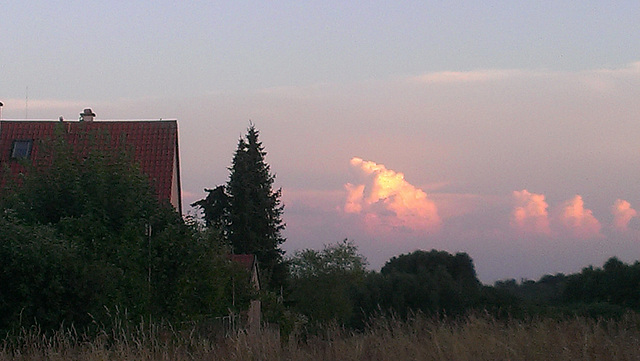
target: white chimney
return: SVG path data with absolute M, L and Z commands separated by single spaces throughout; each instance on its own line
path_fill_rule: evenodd
M 83 112 L 84 113 L 80 113 L 80 117 L 79 121 L 85 121 L 89 122 L 93 121 L 96 114 L 94 113 L 93 112 L 91 108 L 85 108 Z

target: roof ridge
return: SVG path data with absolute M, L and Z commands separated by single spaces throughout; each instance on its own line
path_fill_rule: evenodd
M 146 119 L 142 118 L 113 118 L 111 119 L 101 119 L 90 121 L 95 123 L 104 122 L 115 122 L 122 121 L 126 122 L 137 121 L 142 121 L 146 122 L 155 121 L 177 121 L 177 118 L 150 118 Z M 49 118 L 31 118 L 27 119 L 21 118 L 4 118 L 0 120 L 1 121 L 17 121 L 21 122 L 40 121 L 63 122 L 75 123 L 79 123 L 84 122 L 79 120 L 71 120 L 65 119 L 61 121 L 59 118 L 55 119 Z M 88 122 L 89 121 L 83 121 Z

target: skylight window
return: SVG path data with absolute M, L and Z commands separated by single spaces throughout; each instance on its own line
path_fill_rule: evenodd
M 11 153 L 11 158 L 16 159 L 24 159 L 29 158 L 31 152 L 33 140 L 14 140 L 13 143 Z

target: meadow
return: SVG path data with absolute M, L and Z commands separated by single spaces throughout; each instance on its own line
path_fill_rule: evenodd
M 353 331 L 334 326 L 326 327 L 313 335 L 294 335 L 286 341 L 281 340 L 277 331 L 269 330 L 258 332 L 237 332 L 226 336 L 209 334 L 195 327 L 179 331 L 170 326 L 150 326 L 142 323 L 134 327 L 119 327 L 90 336 L 69 328 L 46 334 L 36 328 L 24 329 L 18 334 L 6 336 L 0 345 L 0 361 L 17 360 L 176 360 L 450 360 L 640 360 L 640 315 L 630 313 L 617 320 L 608 320 L 576 317 L 567 319 L 535 318 L 527 320 L 499 320 L 487 315 L 474 315 L 459 319 L 438 319 L 419 315 L 403 321 L 392 318 L 379 318 L 373 321 L 362 331 Z

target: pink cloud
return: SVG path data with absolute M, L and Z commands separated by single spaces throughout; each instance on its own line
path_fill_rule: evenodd
M 543 194 L 539 194 L 531 193 L 525 189 L 521 191 L 514 191 L 513 196 L 515 207 L 512 212 L 511 217 L 511 226 L 523 232 L 529 233 L 546 234 L 550 234 L 548 211 L 548 205 Z
M 347 199 L 344 207 L 344 211 L 348 213 L 358 213 L 362 211 L 362 206 L 364 198 L 364 192 L 365 186 L 364 184 L 358 185 L 354 185 L 348 182 L 345 186 L 347 193 Z
M 405 229 L 426 231 L 430 232 L 439 229 L 441 222 L 437 207 L 424 191 L 414 186 L 406 181 L 403 174 L 387 169 L 384 165 L 369 161 L 365 161 L 359 158 L 353 158 L 350 163 L 352 167 L 360 172 L 363 179 L 361 184 L 346 184 L 347 197 L 344 208 L 344 212 L 361 214 L 364 221 L 370 229 Z
M 574 237 L 583 239 L 597 237 L 601 236 L 600 231 L 601 227 L 600 223 L 593 215 L 591 210 L 584 207 L 584 201 L 580 195 L 576 195 L 576 196 L 562 204 L 558 217 L 560 222 Z
M 613 225 L 614 228 L 619 231 L 624 232 L 628 230 L 628 225 L 631 219 L 637 216 L 637 211 L 631 207 L 630 203 L 626 201 L 618 198 L 612 207 L 612 212 L 614 216 Z

